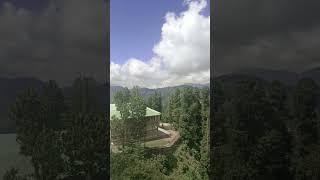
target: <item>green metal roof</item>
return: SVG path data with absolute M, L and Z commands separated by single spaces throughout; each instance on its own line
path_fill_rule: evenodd
M 120 113 L 116 108 L 115 104 L 110 104 L 110 117 L 115 116 L 118 118 L 120 118 Z M 146 117 L 153 116 L 157 116 L 161 115 L 161 113 L 148 107 L 146 109 Z

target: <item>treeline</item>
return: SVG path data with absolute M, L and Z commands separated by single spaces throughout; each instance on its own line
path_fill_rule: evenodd
M 213 148 L 211 152 L 212 162 L 211 168 L 212 178 L 219 180 L 229 179 L 252 180 L 284 179 L 307 180 L 320 179 L 320 141 L 319 86 L 311 79 L 302 79 L 294 86 L 290 87 L 286 86 L 279 82 L 267 82 L 260 80 L 255 80 L 239 81 L 234 83 L 218 81 L 214 82 L 214 105 L 212 109 L 214 114 L 212 123 L 213 131 L 212 143 Z
M 12 180 L 39 179 L 54 180 L 59 179 L 63 180 L 70 179 L 105 179 L 109 174 L 109 170 L 108 166 L 109 160 L 109 148 L 108 140 L 109 136 L 108 127 L 108 122 L 106 119 L 105 107 L 101 106 L 96 92 L 97 84 L 95 80 L 90 78 L 82 77 L 74 81 L 72 89 L 71 98 L 65 98 L 60 88 L 55 81 L 49 81 L 43 89 L 43 93 L 39 94 L 32 88 L 28 89 L 18 96 L 15 102 L 10 109 L 10 118 L 16 122 L 17 128 L 17 141 L 20 146 L 20 154 L 29 158 L 34 171 L 27 175 L 19 175 L 19 171 L 14 168 L 7 171 L 3 178 L 5 180 Z
M 142 97 L 139 92 L 139 88 L 134 88 L 131 92 L 127 89 L 116 93 L 114 97 L 114 102 L 117 106 L 122 118 L 128 117 L 132 109 L 139 106 L 145 113 L 145 105 L 162 112 L 162 122 L 168 122 L 174 124 L 174 128 L 179 131 L 182 139 L 181 144 L 172 152 L 170 151 L 164 154 L 150 153 L 147 148 L 141 146 L 141 143 L 129 143 L 117 153 L 111 153 L 111 179 L 193 179 L 197 180 L 208 179 L 208 148 L 208 133 L 209 111 L 209 88 L 199 88 L 187 87 L 182 89 L 177 89 L 174 93 L 170 95 L 168 106 L 161 106 L 161 94 L 157 92 L 151 96 L 144 103 Z M 113 127 L 120 127 L 115 125 L 111 125 L 111 131 Z M 131 105 L 135 102 L 140 102 L 137 104 Z

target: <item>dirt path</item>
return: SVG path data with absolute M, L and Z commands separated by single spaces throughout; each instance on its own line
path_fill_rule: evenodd
M 170 147 L 176 143 L 176 142 L 180 137 L 180 135 L 178 131 L 167 130 L 171 133 L 170 134 L 169 143 L 164 147 Z

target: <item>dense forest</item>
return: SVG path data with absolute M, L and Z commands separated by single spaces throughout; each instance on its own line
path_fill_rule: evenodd
M 106 111 L 106 104 L 100 100 L 100 86 L 94 79 L 83 77 L 76 79 L 66 95 L 65 90 L 54 81 L 49 81 L 36 89 L 31 88 L 21 91 L 9 108 L 9 119 L 14 122 L 16 127 L 17 141 L 20 146 L 20 154 L 30 159 L 33 171 L 26 175 L 22 174 L 15 167 L 9 168 L 3 177 L 4 180 L 51 179 L 106 179 L 111 173 L 112 179 L 208 179 L 208 136 L 207 129 L 209 118 L 209 88 L 184 87 L 179 88 L 168 96 L 168 105 L 163 105 L 163 96 L 158 90 L 146 97 L 141 96 L 141 88 L 136 87 L 131 90 L 125 89 L 115 93 L 114 101 L 120 108 L 125 102 L 129 102 L 130 106 L 122 106 L 121 113 L 131 109 L 138 124 L 141 116 L 146 112 L 141 110 L 147 106 L 161 112 L 163 116 L 162 121 L 174 124 L 174 128 L 181 133 L 181 141 L 175 146 L 166 150 L 159 150 L 149 149 L 139 144 L 139 129 L 131 130 L 136 140 L 125 144 L 121 153 L 111 153 L 110 174 L 109 170 L 109 139 L 108 123 Z M 114 125 L 111 121 L 111 130 Z
M 65 98 L 61 89 L 55 81 L 50 81 L 42 87 L 42 92 L 40 95 L 34 88 L 29 88 L 18 95 L 15 102 L 11 106 L 9 111 L 10 119 L 16 123 L 16 127 L 17 141 L 20 146 L 20 154 L 29 158 L 34 171 L 26 175 L 21 175 L 15 167 L 8 169 L 3 178 L 5 180 L 17 180 L 38 179 L 55 180 L 59 179 L 63 180 L 80 179 L 106 179 L 109 174 L 109 145 L 108 141 L 109 133 L 107 130 L 109 125 L 106 116 L 105 104 L 101 104 L 97 91 L 97 82 L 92 78 L 82 77 L 75 80 L 71 89 L 71 94 L 70 98 Z
M 278 81 L 267 81 L 250 76 L 234 78 L 231 77 L 216 79 L 214 83 L 214 105 L 212 109 L 214 115 L 212 125 L 212 144 L 211 155 L 212 159 L 211 174 L 213 179 L 222 180 L 230 179 L 253 180 L 285 179 L 306 180 L 313 180 L 320 179 L 320 126 L 319 101 L 320 93 L 318 84 L 313 79 L 303 78 L 294 84 L 286 85 Z
M 111 153 L 111 175 L 112 179 L 183 179 L 197 180 L 208 179 L 208 166 L 209 162 L 208 155 L 209 150 L 208 139 L 209 103 L 209 88 L 185 87 L 181 89 L 177 89 L 169 95 L 168 106 L 162 106 L 161 93 L 156 91 L 146 99 L 141 96 L 139 88 L 136 87 L 131 90 L 124 89 L 115 93 L 113 100 L 121 114 L 122 122 L 115 119 L 111 119 L 111 133 L 117 131 L 130 132 L 123 134 L 128 136 L 138 138 L 134 141 L 131 141 L 124 144 L 121 152 Z M 127 117 L 132 116 L 137 127 L 141 127 L 141 120 L 144 115 L 146 106 L 150 107 L 163 113 L 161 122 L 173 123 L 175 129 L 179 131 L 181 135 L 181 142 L 175 148 L 160 151 L 149 149 L 141 145 L 141 128 L 131 129 L 127 129 L 129 122 Z
M 20 94 L 10 108 L 10 119 L 16 123 L 17 141 L 20 146 L 20 153 L 29 158 L 34 170 L 27 176 L 21 175 L 17 169 L 13 168 L 8 170 L 3 179 L 7 180 L 46 179 L 103 179 L 110 174 L 113 179 L 207 179 L 209 173 L 213 179 L 223 180 L 228 179 L 275 179 L 316 180 L 320 178 L 320 112 L 320 87 L 313 79 L 303 78 L 293 84 L 287 84 L 277 81 L 268 81 L 250 76 L 239 76 L 235 78 L 226 78 L 216 79 L 214 83 L 214 103 L 210 110 L 209 101 L 209 87 L 188 87 L 178 88 L 169 94 L 167 103 L 163 103 L 163 96 L 160 91 L 156 91 L 146 97 L 141 96 L 141 88 L 136 87 L 130 90 L 125 88 L 115 93 L 113 101 L 120 110 L 122 118 L 134 117 L 134 123 L 140 123 L 140 119 L 145 113 L 145 107 L 149 107 L 162 113 L 161 122 L 170 122 L 181 135 L 181 140 L 175 147 L 162 150 L 151 149 L 142 145 L 141 132 L 139 128 L 130 131 L 133 141 L 124 144 L 121 152 L 110 154 L 110 173 L 108 166 L 110 149 L 109 145 L 108 116 L 105 112 L 105 104 L 101 103 L 97 91 L 97 83 L 91 78 L 77 78 L 70 90 L 70 96 L 66 97 L 62 89 L 54 81 L 50 81 L 43 86 L 40 94 L 35 89 L 28 89 Z M 110 121 L 111 131 L 125 129 L 125 121 Z M 211 124 L 211 163 L 209 167 L 209 139 L 208 128 L 210 120 L 210 111 L 214 114 Z
M 10 107 L 16 100 L 17 96 L 25 91 L 26 89 L 31 88 L 40 96 L 45 92 L 43 87 L 47 86 L 48 82 L 43 81 L 36 78 L 22 78 L 24 77 L 16 78 L 0 78 L 0 82 L 1 86 L 0 91 L 0 134 L 5 133 L 16 133 L 16 124 L 14 120 L 9 118 L 9 113 Z M 105 108 L 109 103 L 109 97 L 107 91 L 109 87 L 105 84 L 100 83 L 95 81 L 95 92 L 97 97 L 97 101 Z M 67 101 L 72 98 L 74 89 L 71 84 L 67 84 L 59 87 L 62 93 L 64 98 Z

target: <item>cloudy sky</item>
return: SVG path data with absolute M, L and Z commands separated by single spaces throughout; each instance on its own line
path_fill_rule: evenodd
M 130 87 L 135 85 L 152 88 L 171 86 L 189 83 L 209 83 L 210 75 L 210 7 L 209 1 L 203 0 L 176 0 L 178 1 L 167 0 L 157 1 L 143 0 L 132 1 L 122 0 L 111 1 L 111 53 L 110 78 L 112 84 Z
M 105 82 L 107 62 L 106 53 L 106 37 L 107 33 L 106 28 L 107 21 L 105 1 L 103 0 L 94 1 L 90 0 L 27 0 L 0 0 L 0 77 L 33 77 L 44 80 L 53 79 L 64 85 L 69 85 L 72 80 L 77 77 L 80 73 L 95 77 L 99 82 Z
M 300 72 L 310 68 L 319 67 L 320 63 L 320 1 L 312 0 L 308 1 L 294 0 L 266 0 L 262 1 L 250 0 L 220 0 L 215 3 L 215 23 L 214 46 L 215 50 L 214 65 L 214 72 L 219 75 L 239 70 L 245 68 L 260 68 L 282 70 L 286 70 Z

